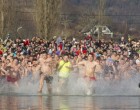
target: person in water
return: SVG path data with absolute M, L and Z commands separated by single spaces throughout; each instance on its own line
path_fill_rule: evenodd
M 44 84 L 44 80 L 46 80 L 46 82 L 49 94 L 50 93 L 52 93 L 52 82 L 53 78 L 52 73 L 51 63 L 52 65 L 51 61 L 52 63 L 52 59 L 51 55 L 48 54 L 47 57 L 44 53 L 43 55 L 43 59 L 40 60 L 40 65 L 41 63 L 40 68 L 41 72 L 40 77 L 39 88 L 38 92 L 41 93 L 42 93 L 43 86 Z
M 77 66 L 82 65 L 85 67 L 85 72 L 84 76 L 83 76 L 85 80 L 87 83 L 86 91 L 87 95 L 90 95 L 92 93 L 92 89 L 94 81 L 96 81 L 96 77 L 95 73 L 96 69 L 96 66 L 98 66 L 98 63 L 95 61 L 93 61 L 94 58 L 92 54 L 89 54 L 88 57 L 88 59 L 83 61 L 79 62 Z
M 62 60 L 59 62 L 58 69 L 59 83 L 59 85 L 57 89 L 57 92 L 60 92 L 60 90 L 64 84 L 66 84 L 70 75 L 71 67 L 71 61 L 70 63 L 68 55 L 64 55 Z
M 1 68 L 1 71 L 3 71 L 5 76 L 6 76 L 7 82 L 13 83 L 16 87 L 19 87 L 18 82 L 19 79 L 17 75 L 16 71 L 13 70 L 15 69 L 10 66 L 9 66 L 7 67 L 6 68 L 6 69 Z

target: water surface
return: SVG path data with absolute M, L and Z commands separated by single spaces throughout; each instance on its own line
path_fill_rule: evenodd
M 0 95 L 0 110 L 140 110 L 140 97 L 138 96 L 52 96 L 42 95 L 27 95 L 11 94 L 9 95 Z

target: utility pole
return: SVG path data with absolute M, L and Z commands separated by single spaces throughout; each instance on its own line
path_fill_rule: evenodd
M 98 18 L 99 16 L 98 21 L 98 39 L 99 41 L 102 31 L 103 19 L 104 13 L 105 15 L 104 9 L 105 11 L 105 6 L 106 0 L 99 0 L 98 14 Z
M 99 10 L 98 8 L 99 14 L 99 24 L 102 25 L 103 25 L 103 19 L 105 12 L 105 6 L 106 0 L 99 0 Z

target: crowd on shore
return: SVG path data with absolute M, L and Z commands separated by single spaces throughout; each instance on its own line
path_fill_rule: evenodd
M 119 42 L 111 40 L 107 40 L 103 39 L 99 40 L 93 39 L 92 35 L 87 35 L 84 39 L 80 40 L 75 39 L 69 40 L 62 39 L 61 37 L 57 37 L 49 41 L 38 37 L 34 37 L 31 39 L 24 39 L 18 38 L 15 40 L 11 40 L 9 37 L 5 42 L 1 42 L 0 49 L 0 77 L 1 81 L 4 80 L 10 83 L 15 84 L 18 88 L 20 85 L 19 81 L 27 77 L 27 82 L 34 83 L 39 82 L 38 92 L 42 92 L 43 85 L 45 80 L 47 84 L 48 90 L 50 94 L 52 90 L 53 75 L 57 73 L 59 77 L 58 84 L 58 93 L 61 89 L 61 88 L 68 79 L 72 72 L 85 79 L 90 89 L 90 83 L 94 83 L 96 81 L 101 79 L 108 80 L 117 80 L 128 79 L 132 77 L 140 72 L 140 40 L 131 40 L 125 41 L 123 36 Z

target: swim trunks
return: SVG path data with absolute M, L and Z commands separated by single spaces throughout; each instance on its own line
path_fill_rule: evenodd
M 93 76 L 94 77 L 84 76 L 84 78 L 89 78 L 90 81 L 96 81 L 96 78 Z
M 44 80 L 46 80 L 46 82 L 51 84 L 53 80 L 53 77 L 51 76 L 46 76 L 45 75 Z
M 11 77 L 9 74 L 7 77 L 7 81 L 10 82 L 14 83 L 19 80 L 18 79 L 17 77 Z

